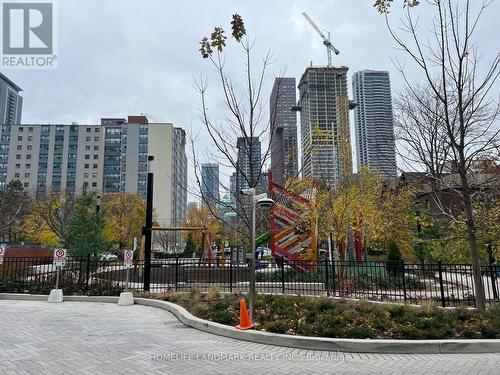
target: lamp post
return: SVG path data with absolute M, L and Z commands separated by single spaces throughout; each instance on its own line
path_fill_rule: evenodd
M 154 156 L 149 155 L 148 158 L 147 191 L 146 198 L 146 222 L 141 233 L 145 236 L 144 257 L 143 291 L 150 291 L 150 277 L 151 263 L 152 241 L 152 228 L 153 206 L 153 172 Z
M 270 208 L 274 203 L 273 199 L 268 198 L 266 193 L 255 195 L 255 188 L 250 188 L 241 190 L 242 194 L 250 197 L 251 215 L 250 241 L 251 243 L 250 267 L 249 288 L 249 317 L 252 322 L 254 321 L 254 310 L 256 290 L 255 285 L 255 263 L 256 249 L 255 242 L 256 234 L 255 236 L 256 228 L 256 206 L 258 203 L 260 208 Z

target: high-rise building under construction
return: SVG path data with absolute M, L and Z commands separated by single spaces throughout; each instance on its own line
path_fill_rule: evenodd
M 347 67 L 308 67 L 302 76 L 299 85 L 301 116 L 302 174 L 306 178 L 310 178 L 323 185 L 332 186 L 341 179 L 352 174 L 352 161 L 349 125 L 349 102 L 347 88 Z

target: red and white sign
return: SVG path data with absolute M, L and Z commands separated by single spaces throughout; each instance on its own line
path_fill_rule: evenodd
M 133 266 L 133 250 L 126 250 L 124 253 L 124 264 L 125 268 L 132 268 Z
M 5 253 L 5 248 L 0 246 L 0 264 L 3 264 L 3 261 Z
M 67 255 L 67 250 L 65 249 L 56 249 L 55 248 L 54 253 L 53 265 L 57 267 L 61 267 L 65 266 L 65 263 Z

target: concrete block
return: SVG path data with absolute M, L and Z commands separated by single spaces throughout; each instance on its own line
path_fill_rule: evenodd
M 52 289 L 49 296 L 48 301 L 50 303 L 58 303 L 63 302 L 63 293 L 62 289 Z
M 133 305 L 134 304 L 134 300 L 133 295 L 131 292 L 122 292 L 120 295 L 118 303 L 118 305 L 125 306 Z

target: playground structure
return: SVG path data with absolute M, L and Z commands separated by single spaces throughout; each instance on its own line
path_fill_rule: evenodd
M 269 239 L 271 251 L 273 256 L 295 265 L 304 271 L 315 271 L 318 259 L 317 238 L 317 216 L 315 204 L 316 200 L 316 187 L 313 182 L 310 188 L 302 195 L 289 191 L 282 186 L 272 181 L 272 174 L 269 172 L 269 193 L 276 203 L 271 209 L 270 214 L 270 232 L 260 236 L 257 240 Z

